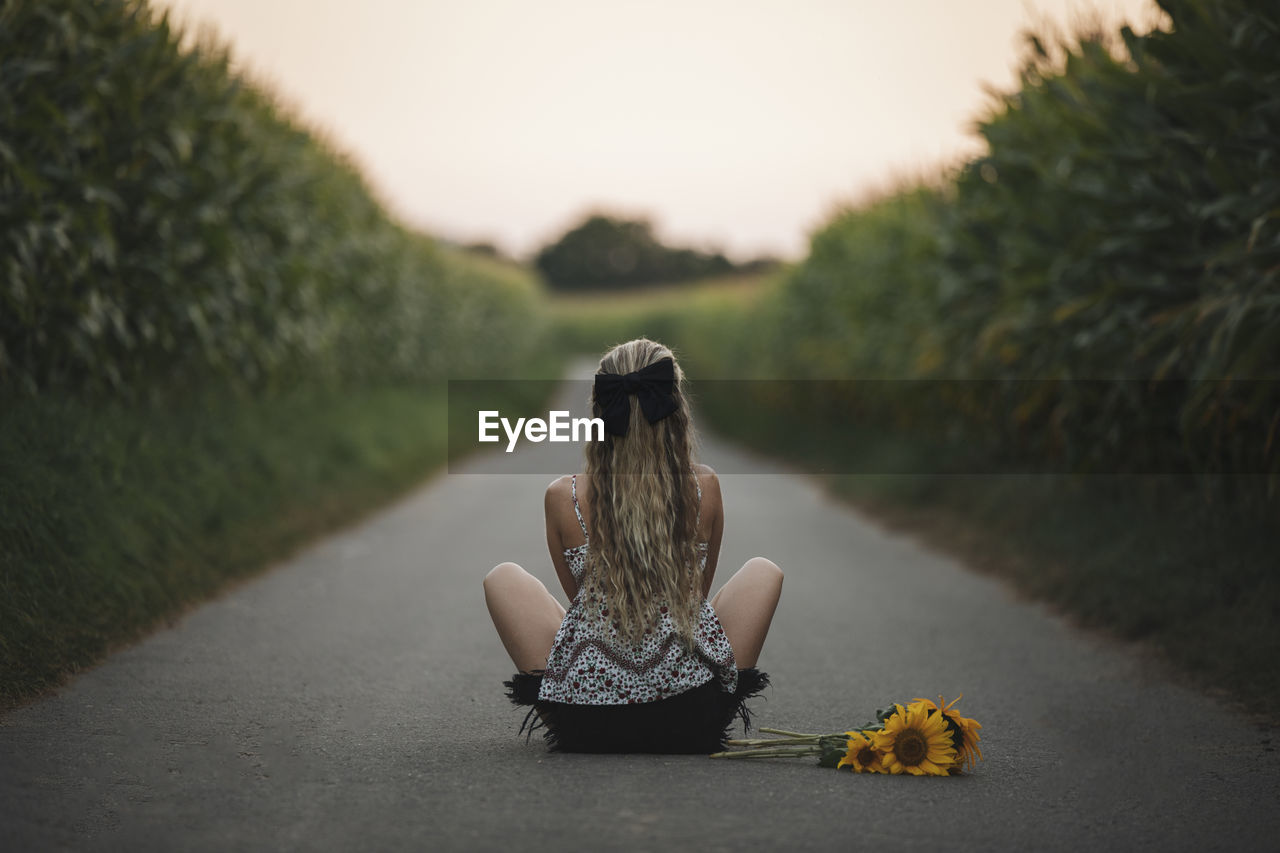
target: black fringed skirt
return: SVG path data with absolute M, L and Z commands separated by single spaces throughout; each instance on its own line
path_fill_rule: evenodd
M 587 705 L 538 700 L 542 672 L 518 673 L 505 683 L 508 697 L 515 705 L 531 706 L 519 731 L 530 733 L 541 728 L 549 750 L 563 752 L 616 753 L 711 753 L 724 749 L 734 719 L 741 719 L 745 733 L 750 730 L 750 712 L 745 702 L 760 693 L 769 683 L 768 675 L 755 668 L 738 670 L 737 690 L 731 694 L 722 690 L 715 679 L 677 695 L 650 702 L 620 705 Z

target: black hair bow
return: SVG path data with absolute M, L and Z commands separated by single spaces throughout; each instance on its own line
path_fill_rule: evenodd
M 669 415 L 677 409 L 678 405 L 674 395 L 675 383 L 674 361 L 668 356 L 634 372 L 623 375 L 615 374 L 596 374 L 594 388 L 595 401 L 600 407 L 605 429 L 608 433 L 619 436 L 626 436 L 630 418 L 629 394 L 636 394 L 641 409 L 648 421 L 653 423 Z

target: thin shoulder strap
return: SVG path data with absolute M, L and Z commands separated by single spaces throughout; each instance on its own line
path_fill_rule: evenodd
M 571 484 L 574 510 L 585 538 L 589 538 L 587 533 L 587 529 L 579 508 L 576 492 L 576 473 L 571 476 Z

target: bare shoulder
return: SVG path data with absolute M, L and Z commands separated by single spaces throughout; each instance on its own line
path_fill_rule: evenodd
M 565 475 L 553 480 L 546 488 L 544 499 L 544 514 L 549 531 L 555 530 L 560 537 L 565 536 L 570 527 L 570 522 L 573 518 L 572 499 L 572 484 L 571 475 Z
M 719 482 L 718 475 L 712 467 L 703 463 L 695 463 L 695 470 L 702 486 L 705 490 L 710 487 L 719 492 Z
M 554 480 L 547 486 L 545 494 L 545 506 L 549 509 L 565 502 L 571 502 L 572 498 L 571 490 L 572 488 L 571 475 L 564 475 Z
M 721 490 L 718 475 L 709 465 L 698 463 L 695 468 L 701 489 L 704 506 L 708 508 L 713 512 L 718 512 L 722 502 Z

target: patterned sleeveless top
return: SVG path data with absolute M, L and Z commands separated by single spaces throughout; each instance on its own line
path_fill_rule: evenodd
M 582 587 L 589 541 L 563 552 L 580 591 L 568 609 L 555 638 L 539 690 L 539 700 L 578 704 L 599 705 L 636 704 L 671 697 L 717 678 L 720 689 L 731 693 L 736 690 L 738 677 L 733 651 L 716 614 L 704 597 L 694 630 L 695 650 L 688 650 L 681 642 L 666 607 L 661 607 L 657 624 L 638 646 L 624 637 L 606 619 L 588 618 Z M 574 509 L 585 538 L 587 531 L 576 497 L 576 474 L 571 479 Z M 699 543 L 700 569 L 705 571 L 708 543 Z M 598 604 L 601 616 L 608 617 L 608 601 Z M 701 485 L 697 485 L 700 517 Z

